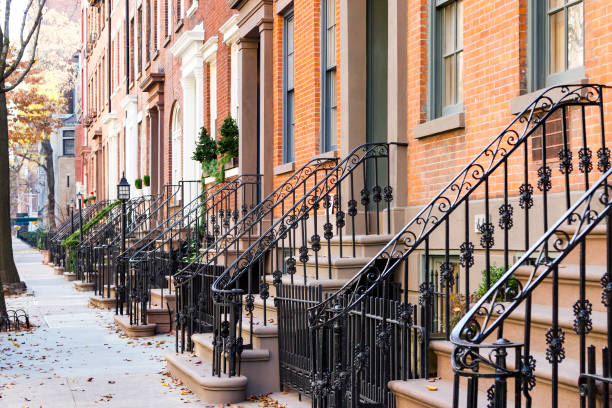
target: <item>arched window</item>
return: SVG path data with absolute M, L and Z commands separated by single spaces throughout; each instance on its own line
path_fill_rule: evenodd
M 172 154 L 172 183 L 177 184 L 182 178 L 182 136 L 181 115 L 179 103 L 176 103 L 172 112 L 171 142 Z

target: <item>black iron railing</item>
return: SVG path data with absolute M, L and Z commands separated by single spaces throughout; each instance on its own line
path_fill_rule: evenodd
M 507 271 L 514 257 L 529 249 L 534 235 L 548 230 L 550 218 L 556 219 L 588 186 L 589 175 L 596 166 L 602 171 L 609 169 L 610 157 L 603 131 L 603 87 L 599 85 L 557 86 L 543 92 L 496 137 L 489 143 L 374 257 L 339 290 L 309 311 L 312 350 L 322 350 L 313 363 L 313 406 L 354 406 L 366 402 L 389 407 L 394 406 L 393 394 L 384 385 L 373 401 L 367 390 L 373 385 L 373 378 L 357 357 L 363 347 L 376 348 L 383 354 L 410 353 L 408 339 L 417 340 L 426 350 L 432 338 L 448 338 L 452 328 L 470 307 L 475 293 L 485 293 L 495 282 L 497 269 Z M 350 328 L 350 317 L 361 312 L 372 296 L 382 296 L 383 303 L 390 300 L 384 289 L 391 278 L 404 283 L 402 300 L 379 309 L 379 322 L 372 340 L 363 342 Z M 416 351 L 409 362 L 401 359 L 383 361 L 378 370 L 388 381 L 427 377 L 430 373 L 428 354 Z M 393 316 L 398 316 L 407 329 L 418 328 L 418 336 L 395 336 Z M 414 370 L 406 370 L 417 359 L 421 362 Z
M 178 212 L 171 223 L 160 233 L 153 237 L 144 237 L 148 242 L 140 247 L 129 259 L 120 269 L 126 267 L 126 273 L 121 273 L 119 287 L 124 288 L 124 297 L 131 324 L 147 324 L 147 309 L 151 307 L 150 289 L 161 289 L 162 305 L 164 301 L 164 295 L 173 292 L 173 283 L 169 280 L 179 269 L 183 268 L 197 258 L 204 242 L 213 242 L 216 238 L 232 228 L 232 226 L 256 204 L 260 181 L 260 175 L 240 175 L 234 179 L 217 183 L 192 200 Z
M 278 187 L 258 204 L 252 208 L 228 229 L 221 230 L 216 224 L 212 226 L 212 231 L 222 231 L 206 238 L 207 246 L 195 260 L 181 270 L 174 277 L 177 289 L 177 351 L 180 345 L 181 351 L 192 350 L 191 335 L 196 332 L 206 332 L 212 329 L 214 316 L 212 295 L 210 288 L 215 279 L 219 277 L 230 263 L 259 238 L 261 232 L 266 230 L 274 221 L 274 217 L 284 213 L 286 208 L 290 208 L 311 188 L 319 182 L 337 164 L 337 159 L 321 158 L 311 160 L 291 175 Z M 218 224 L 222 222 L 222 217 L 213 221 Z
M 489 401 L 496 407 L 507 407 L 509 398 L 516 407 L 521 400 L 528 407 L 532 405 L 531 391 L 536 387 L 535 374 L 536 365 L 550 364 L 552 372 L 550 392 L 546 390 L 552 408 L 559 406 L 559 369 L 566 357 L 578 357 L 581 370 L 575 374 L 580 383 L 580 406 L 609 405 L 609 385 L 612 381 L 608 351 L 612 338 L 608 333 L 612 319 L 612 287 L 607 283 L 612 281 L 612 209 L 611 168 L 587 192 L 534 243 L 531 247 L 471 308 L 451 332 L 450 339 L 454 346 L 452 358 L 456 387 L 455 407 L 459 404 L 458 386 L 462 378 L 467 378 L 467 395 L 475 395 L 479 387 L 488 387 Z M 559 272 L 569 254 L 574 250 L 578 251 L 579 279 L 574 307 L 573 333 L 565 333 L 560 323 L 560 302 L 565 302 L 559 298 L 560 286 Z M 550 285 L 550 299 L 551 325 L 545 336 L 547 362 L 534 360 L 531 347 L 536 342 L 532 337 L 532 303 L 538 303 L 538 299 L 533 299 L 534 291 L 545 282 Z M 608 251 L 601 278 L 601 291 L 587 295 L 587 270 L 594 267 L 592 260 L 587 259 L 587 236 L 600 224 L 605 224 L 605 244 L 599 243 L 598 248 Z M 504 324 L 518 307 L 524 307 L 524 332 L 504 333 Z M 606 339 L 596 339 L 590 335 L 597 314 L 604 315 L 607 322 L 604 331 Z M 588 342 L 596 342 L 602 353 L 603 366 L 598 377 L 595 372 L 595 345 Z M 575 334 L 579 339 L 577 350 L 566 349 L 565 338 Z M 467 407 L 478 407 L 476 399 L 467 398 Z M 604 397 L 599 402 L 598 388 L 602 388 Z M 603 304 L 605 312 L 598 312 L 601 308 L 596 303 Z M 509 379 L 513 379 L 514 386 L 510 388 Z
M 336 166 L 326 171 L 325 177 L 317 181 L 311 189 L 304 187 L 300 198 L 283 207 L 275 219 L 270 218 L 271 226 L 260 235 L 223 273 L 212 285 L 214 304 L 214 329 L 213 374 L 219 375 L 223 372 L 232 376 L 240 373 L 240 355 L 243 350 L 252 347 L 255 320 L 253 312 L 257 296 L 260 301 L 264 318 L 257 324 L 268 325 L 267 313 L 270 283 L 278 287 L 284 284 L 307 284 L 311 281 L 339 278 L 339 271 L 334 270 L 335 259 L 355 258 L 357 254 L 357 237 L 363 235 L 391 233 L 391 211 L 382 211 L 393 202 L 393 190 L 389 183 L 389 149 L 402 145 L 390 143 L 368 143 L 356 148 Z M 310 348 L 305 347 L 300 350 L 303 359 L 311 358 Z M 250 334 L 248 338 L 243 338 L 243 324 Z M 295 373 L 304 373 L 300 366 L 295 366 Z M 297 334 L 288 332 L 278 336 L 291 336 Z M 243 303 L 246 312 L 243 319 L 242 310 Z

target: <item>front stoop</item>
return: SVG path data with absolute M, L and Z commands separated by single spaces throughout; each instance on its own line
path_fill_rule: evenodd
M 95 287 L 95 283 L 93 282 L 74 281 L 73 284 L 74 288 L 78 291 L 84 292 L 89 291 L 93 291 Z
M 152 323 L 144 325 L 138 325 L 130 324 L 130 319 L 129 315 L 115 315 L 114 318 L 115 323 L 123 330 L 128 337 L 147 337 L 154 336 L 156 332 L 156 324 Z
M 95 296 L 91 296 L 89 300 L 90 305 L 91 305 L 98 308 L 107 309 L 115 309 L 116 307 L 116 300 L 114 297 L 108 298 L 109 297 Z
M 147 321 L 151 324 L 156 324 L 156 333 L 166 333 L 170 332 L 171 328 L 171 322 L 174 314 L 171 315 L 167 309 L 163 308 L 148 308 L 147 311 Z
M 396 408 L 452 408 L 453 384 L 451 381 L 441 380 L 432 381 L 424 379 L 417 379 L 406 381 L 392 381 L 388 383 L 388 387 L 392 391 L 396 398 Z M 488 405 L 487 395 L 480 391 L 477 396 L 478 406 L 483 407 Z M 460 387 L 460 392 L 464 397 L 466 391 L 464 387 Z M 513 406 L 512 402 L 508 402 L 508 408 Z M 435 387 L 435 390 L 428 389 L 428 387 Z
M 63 275 L 64 271 L 65 271 L 64 267 L 60 266 L 55 266 L 53 267 L 54 271 L 54 274 L 57 275 Z
M 76 274 L 77 273 L 68 272 L 64 272 L 63 275 L 66 280 L 71 281 L 75 281 L 77 277 Z
M 165 357 L 170 374 L 175 378 L 177 378 L 205 403 L 214 404 L 225 404 L 238 403 L 245 400 L 246 390 L 248 379 L 244 376 L 227 377 L 226 375 L 217 376 L 213 376 L 211 366 L 205 362 L 199 357 L 193 357 L 176 353 L 168 353 Z

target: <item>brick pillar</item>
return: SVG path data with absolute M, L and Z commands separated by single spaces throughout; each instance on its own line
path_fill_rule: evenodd
M 238 99 L 239 111 L 238 120 L 240 132 L 239 155 L 239 168 L 241 174 L 253 174 L 257 173 L 257 102 L 257 52 L 258 44 L 256 40 L 244 39 L 240 39 L 238 43 L 239 75 L 239 86 Z
M 265 22 L 259 25 L 260 69 L 260 132 L 259 136 L 260 142 L 260 166 L 259 171 L 263 176 L 262 182 L 261 197 L 264 198 L 273 191 L 273 179 L 274 147 L 274 119 L 273 112 L 274 108 L 273 97 L 273 31 L 272 22 Z

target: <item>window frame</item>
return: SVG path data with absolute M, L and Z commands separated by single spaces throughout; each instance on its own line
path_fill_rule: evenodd
M 63 156 L 67 156 L 74 157 L 75 155 L 75 130 L 73 129 L 65 129 L 63 130 L 62 131 L 62 154 Z M 71 140 L 72 142 L 72 154 L 66 153 L 66 141 L 70 141 Z M 72 137 L 67 137 L 66 134 L 71 132 L 72 133 Z
M 330 82 L 328 77 L 335 72 L 335 86 L 337 91 L 337 60 L 333 67 L 328 65 L 327 57 L 328 49 L 327 45 L 328 39 L 327 30 L 328 32 L 328 23 L 327 7 L 329 1 L 334 1 L 334 10 L 337 14 L 337 8 L 334 0 L 321 0 L 321 45 L 320 49 L 321 71 L 321 132 L 320 149 L 321 153 L 337 150 L 338 125 L 330 122 L 329 114 L 333 108 L 337 110 L 338 103 L 336 91 L 336 98 L 335 105 L 331 106 L 331 91 Z M 331 126 L 334 125 L 336 130 L 335 135 L 335 140 L 331 140 Z M 334 35 L 337 35 L 337 19 L 334 15 Z M 334 44 L 337 49 L 336 39 L 334 39 Z
M 293 9 L 291 9 L 283 15 L 283 107 L 283 129 L 282 162 L 283 164 L 295 161 L 295 18 Z M 293 87 L 289 90 L 288 83 L 288 59 L 289 55 L 288 46 L 288 25 L 291 20 L 293 23 L 293 49 L 292 53 L 293 57 Z M 292 117 L 289 116 L 289 97 L 291 93 L 292 97 Z M 292 125 L 293 127 L 293 132 L 289 132 Z
M 428 99 L 427 120 L 431 120 L 458 113 L 463 112 L 464 108 L 463 100 L 458 100 L 453 104 L 445 106 L 444 103 L 445 96 L 444 92 L 445 88 L 444 61 L 445 55 L 443 51 L 444 30 L 445 26 L 442 20 L 443 16 L 443 9 L 449 6 L 453 3 L 457 3 L 460 0 L 430 0 L 428 18 L 429 22 L 428 27 L 428 62 L 429 66 L 428 73 Z M 458 65 L 455 61 L 455 96 L 457 97 L 459 70 Z M 459 54 L 463 54 L 464 48 L 462 43 L 461 48 L 456 47 L 453 53 L 456 61 Z M 457 18 L 455 14 L 455 43 L 457 40 L 459 31 L 457 23 Z
M 564 8 L 564 32 L 565 62 L 566 68 L 568 59 L 567 50 L 567 9 L 582 2 L 583 11 L 582 15 L 583 21 L 583 65 L 557 73 L 549 74 L 550 68 L 550 25 L 549 16 L 550 12 L 548 8 L 549 1 L 529 0 L 528 4 L 527 57 L 527 80 L 529 92 L 557 85 L 578 81 L 586 77 L 584 64 L 585 40 L 584 20 L 585 16 L 585 0 L 569 0 L 561 6 L 553 9 L 558 11 Z

